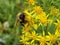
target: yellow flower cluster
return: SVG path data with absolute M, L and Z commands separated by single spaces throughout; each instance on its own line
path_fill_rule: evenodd
M 29 0 L 27 1 L 28 3 L 26 4 L 33 5 L 35 5 L 35 6 L 32 6 L 34 7 L 30 9 L 32 10 L 29 10 L 30 8 L 29 8 L 25 10 L 24 9 L 24 13 L 26 13 L 27 14 L 25 20 L 29 21 L 25 24 L 24 24 L 23 28 L 22 32 L 23 31 L 22 35 L 20 36 L 21 40 L 20 38 L 20 43 L 24 44 L 25 45 L 47 45 L 45 44 L 50 45 L 55 45 L 53 44 L 57 45 L 55 44 L 60 45 L 60 40 L 59 42 L 60 38 L 60 23 L 59 16 L 60 18 L 59 10 L 60 9 L 58 9 L 54 6 L 52 6 L 48 9 L 50 9 L 50 13 L 49 11 L 48 15 L 40 5 L 38 6 L 36 5 L 35 4 L 35 1 L 33 0 Z M 53 32 L 53 30 L 54 30 L 54 31 Z M 57 43 L 56 44 L 56 42 L 57 42 Z

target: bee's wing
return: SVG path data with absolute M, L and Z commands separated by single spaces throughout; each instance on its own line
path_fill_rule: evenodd
M 19 15 L 20 17 L 21 12 L 19 12 L 16 17 L 15 23 L 14 26 L 15 28 L 18 23 L 19 21 L 20 23 Z
M 20 11 L 17 15 L 17 18 L 18 20 L 21 13 Z

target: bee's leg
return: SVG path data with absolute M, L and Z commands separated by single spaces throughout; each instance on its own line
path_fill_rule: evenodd
M 14 29 L 16 27 L 19 21 L 19 20 L 16 19 L 14 25 Z

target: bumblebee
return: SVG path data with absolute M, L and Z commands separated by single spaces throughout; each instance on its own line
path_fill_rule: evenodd
M 18 20 L 21 25 L 24 26 L 24 24 L 25 24 L 29 21 L 25 20 L 26 16 L 26 14 L 24 13 L 19 13 L 18 16 Z

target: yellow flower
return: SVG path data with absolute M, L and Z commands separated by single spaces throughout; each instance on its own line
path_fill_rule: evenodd
M 21 41 L 24 45 L 29 43 L 28 42 L 29 39 L 23 35 L 22 37 L 21 35 L 21 38 L 20 43 Z
M 58 9 L 54 6 L 52 6 L 51 9 L 50 14 L 55 15 L 59 14 L 59 9 Z
M 30 12 L 28 12 L 28 9 L 26 9 L 23 11 L 27 16 L 31 16 Z
M 57 40 L 57 38 L 56 34 L 53 35 L 49 32 L 48 31 L 49 36 L 49 40 L 50 40 L 52 44 Z
M 30 32 L 26 32 L 25 36 L 29 38 L 31 37 L 31 33 Z
M 40 45 L 45 45 L 46 41 L 48 41 L 47 36 L 46 37 L 44 30 L 42 36 L 40 35 L 39 37 Z
M 48 15 L 47 17 L 44 11 L 43 14 L 42 12 L 40 16 L 39 19 L 40 17 L 40 22 L 43 24 L 47 24 L 47 19 Z
M 35 17 L 37 19 L 41 19 L 43 16 L 43 18 L 48 17 L 48 14 L 46 17 L 46 13 L 44 12 L 42 12 Z
M 55 35 L 54 34 L 53 36 L 50 36 L 50 40 L 52 43 L 57 40 L 56 39 Z
M 31 35 L 32 40 L 31 43 L 32 43 L 36 40 L 38 40 L 38 36 L 39 37 L 37 33 L 34 31 L 33 31 Z
M 29 22 L 29 25 L 34 25 L 34 20 L 32 18 Z
M 36 6 L 35 9 L 34 9 L 37 14 L 39 14 L 43 11 L 42 7 L 38 6 Z
M 45 17 L 46 18 L 42 17 L 41 16 L 40 20 L 42 24 L 46 23 L 47 22 L 47 18 Z
M 38 36 L 34 30 L 32 33 L 32 39 L 35 40 L 36 40 Z
M 25 28 L 24 26 L 23 29 L 25 32 L 29 32 L 31 30 L 30 26 L 27 25 L 29 24 L 25 24 Z
M 38 26 L 39 25 L 35 24 L 33 25 L 34 29 L 36 29 L 37 31 Z
M 53 15 L 57 15 L 59 11 L 59 9 L 53 9 L 55 10 L 51 10 L 51 14 Z
M 35 5 L 35 0 L 29 0 L 26 2 L 30 5 Z
M 25 20 L 29 21 L 27 22 L 31 21 L 31 17 L 27 15 L 28 16 L 24 16 L 26 17 Z

